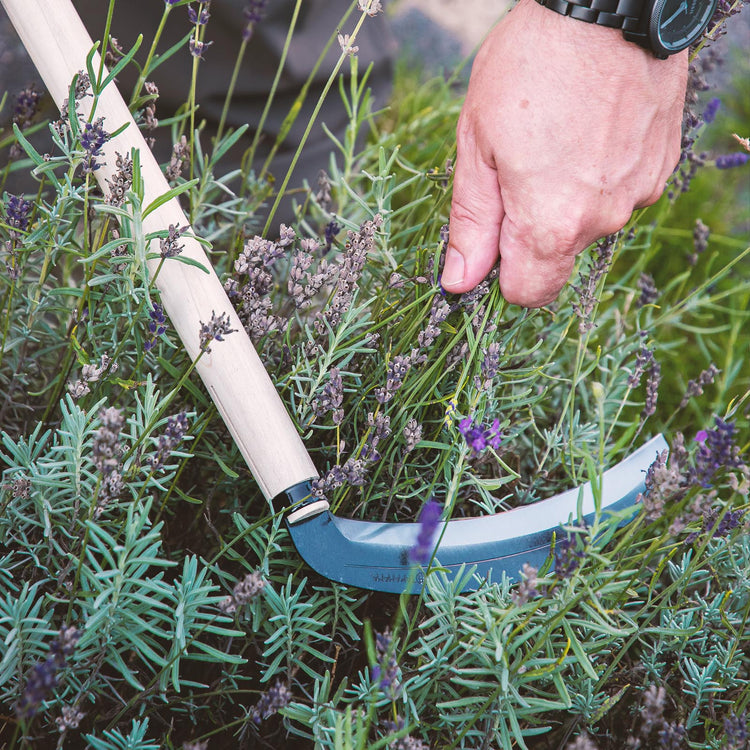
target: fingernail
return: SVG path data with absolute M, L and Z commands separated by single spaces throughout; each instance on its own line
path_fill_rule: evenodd
M 441 284 L 445 287 L 455 286 L 463 282 L 465 265 L 463 257 L 459 251 L 452 247 L 449 247 L 446 254 L 445 262 L 441 280 Z

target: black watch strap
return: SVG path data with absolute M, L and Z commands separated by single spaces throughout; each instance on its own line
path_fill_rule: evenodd
M 586 22 L 612 28 L 621 29 L 625 32 L 638 32 L 641 24 L 641 17 L 644 6 L 644 0 L 536 0 L 542 5 L 560 14 Z

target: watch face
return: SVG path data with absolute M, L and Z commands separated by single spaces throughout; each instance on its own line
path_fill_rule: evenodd
M 714 12 L 717 4 L 717 0 L 665 0 L 655 4 L 652 20 L 652 32 L 666 53 L 670 53 L 679 51 L 687 47 L 697 39 L 706 27 Z

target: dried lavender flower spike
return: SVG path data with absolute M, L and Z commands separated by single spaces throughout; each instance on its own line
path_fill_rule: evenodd
M 214 310 L 212 312 L 211 318 L 208 323 L 201 322 L 201 328 L 199 333 L 200 339 L 200 349 L 207 353 L 211 351 L 210 344 L 214 341 L 224 341 L 223 337 L 237 331 L 231 328 L 231 320 L 228 313 L 222 313 L 217 316 Z

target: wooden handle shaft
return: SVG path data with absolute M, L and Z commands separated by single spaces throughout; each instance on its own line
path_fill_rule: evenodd
M 211 352 L 200 357 L 196 368 L 265 496 L 271 498 L 293 485 L 317 476 L 314 465 L 206 255 L 199 242 L 183 236 L 183 254 L 201 263 L 210 273 L 174 260 L 165 262 L 156 280 L 164 308 L 191 358 L 195 360 L 200 352 L 199 334 L 201 322 L 208 322 L 213 312 L 229 314 L 235 332 L 211 346 Z M 70 85 L 75 74 L 85 68 L 85 61 L 93 43 L 70 0 L 0 0 L 58 108 L 68 99 Z M 95 116 L 104 118 L 104 129 L 111 134 L 127 122 L 127 127 L 103 146 L 102 167 L 93 172 L 106 196 L 109 190 L 106 182 L 115 173 L 116 152 L 127 155 L 133 149 L 139 150 L 146 205 L 169 190 L 168 184 L 115 85 L 110 84 L 98 99 Z M 190 224 L 177 200 L 173 199 L 146 217 L 143 231 L 150 232 L 168 228 L 171 223 L 180 227 Z M 80 102 L 82 113 L 92 104 L 88 96 Z M 94 58 L 94 69 L 99 70 L 99 55 Z

